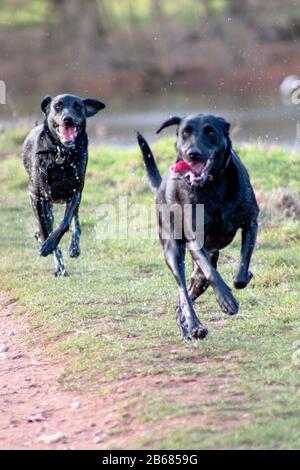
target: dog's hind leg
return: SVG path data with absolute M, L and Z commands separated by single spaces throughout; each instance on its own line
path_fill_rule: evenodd
M 197 264 L 193 260 L 193 265 L 194 269 L 191 278 L 191 282 L 188 293 L 191 298 L 193 302 L 206 291 L 209 286 L 209 284 L 202 271 Z M 217 251 L 210 254 L 212 264 L 216 270 L 219 256 L 219 252 Z
M 177 321 L 182 333 L 184 340 L 200 339 L 204 338 L 208 333 L 207 329 L 198 319 L 193 307 L 193 303 L 188 294 L 185 275 L 185 243 L 180 243 L 173 239 L 170 239 L 165 241 L 163 246 L 166 263 L 172 272 L 178 285 L 180 295 L 180 299 L 176 311 Z
M 56 247 L 56 248 L 53 255 L 56 269 L 54 275 L 55 273 L 55 277 L 64 277 L 68 276 L 68 274 L 66 270 L 64 265 L 64 261 L 62 253 L 59 247 Z
M 68 274 L 66 270 L 64 265 L 64 261 L 62 253 L 59 247 L 57 246 L 53 254 L 55 266 L 55 273 L 54 273 L 56 277 L 66 277 Z M 53 229 L 53 225 L 54 219 L 52 210 L 52 206 L 50 202 L 50 201 L 45 200 L 43 205 L 44 207 L 45 218 L 47 226 L 48 233 L 51 233 Z
M 242 237 L 241 260 L 239 270 L 237 275 L 234 281 L 234 285 L 236 289 L 241 289 L 245 288 L 253 277 L 252 273 L 249 271 L 249 267 L 250 263 L 256 240 L 258 227 L 256 219 L 251 225 L 242 229 Z
M 77 208 L 74 213 L 73 222 L 73 230 L 71 242 L 69 250 L 69 253 L 70 257 L 78 257 L 80 254 L 80 243 L 81 229 L 78 211 L 79 213 L 79 208 Z

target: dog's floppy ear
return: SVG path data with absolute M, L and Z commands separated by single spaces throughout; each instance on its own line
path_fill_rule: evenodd
M 41 109 L 43 112 L 43 113 L 47 114 L 48 108 L 52 100 L 52 97 L 48 95 L 44 97 L 41 102 Z
M 218 117 L 219 122 L 221 123 L 226 133 L 229 135 L 231 124 L 223 118 L 222 117 Z
M 156 132 L 156 134 L 158 134 L 165 128 L 174 125 L 180 125 L 182 118 L 181 118 L 177 116 L 173 116 L 164 122 Z
M 228 121 L 224 120 L 225 122 L 225 127 L 228 134 L 229 136 L 231 125 Z
M 105 108 L 105 104 L 95 99 L 89 98 L 87 98 L 82 100 L 85 107 L 86 116 L 89 117 L 91 117 L 98 113 L 101 110 Z
M 227 145 L 226 154 L 230 155 L 232 148 L 232 143 L 230 135 L 230 127 L 231 127 L 230 123 L 223 118 L 221 117 L 218 118 L 224 129 L 224 134 L 227 141 Z

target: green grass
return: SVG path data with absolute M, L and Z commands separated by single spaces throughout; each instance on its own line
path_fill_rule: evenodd
M 0 286 L 19 302 L 18 313 L 30 312 L 32 335 L 26 340 L 45 349 L 45 355 L 54 355 L 67 365 L 60 381 L 64 387 L 85 391 L 89 389 L 102 396 L 113 393 L 120 385 L 126 389 L 125 393 L 116 393 L 116 404 L 119 414 L 119 427 L 112 432 L 112 447 L 118 447 L 118 438 L 128 431 L 129 445 L 140 448 L 290 448 L 300 447 L 299 414 L 300 366 L 293 364 L 294 342 L 300 339 L 300 278 L 299 257 L 300 223 L 287 218 L 280 224 L 266 224 L 260 232 L 252 266 L 255 278 L 246 290 L 236 293 L 242 307 L 236 318 L 228 318 L 220 312 L 212 292 L 208 291 L 198 303 L 196 309 L 199 316 L 210 328 L 207 340 L 189 346 L 181 342 L 174 316 L 175 299 L 177 295 L 175 283 L 164 262 L 158 242 L 139 238 L 126 240 L 101 240 L 101 231 L 106 221 L 101 221 L 100 203 L 112 203 L 118 211 L 118 196 L 127 196 L 129 204 L 137 203 L 151 205 L 153 197 L 147 188 L 140 157 L 137 151 L 119 150 L 103 147 L 91 150 L 81 211 L 82 229 L 82 256 L 77 260 L 71 260 L 66 256 L 70 235 L 64 237 L 62 245 L 70 278 L 54 279 L 52 257 L 40 259 L 33 235 L 35 229 L 27 192 L 27 178 L 17 154 L 22 135 L 9 133 L 0 137 L 0 152 L 9 149 L 12 155 L 0 161 L 0 241 Z M 289 186 L 299 196 L 300 158 L 280 149 L 265 149 L 244 146 L 239 152 L 250 172 L 255 188 L 267 191 L 272 188 Z M 232 245 L 221 254 L 220 271 L 230 286 L 238 266 L 239 235 Z M 174 159 L 173 140 L 165 140 L 154 147 L 162 172 Z M 136 418 L 143 430 L 138 436 L 131 434 L 130 422 Z M 132 213 L 131 223 L 137 221 Z

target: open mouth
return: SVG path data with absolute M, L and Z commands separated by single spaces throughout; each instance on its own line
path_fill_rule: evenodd
M 201 162 L 197 163 L 188 165 L 190 166 L 190 170 L 195 176 L 196 177 L 200 177 L 205 167 L 207 162 Z
M 74 142 L 78 134 L 79 130 L 79 128 L 75 126 L 66 126 L 60 125 L 56 127 L 56 131 L 62 143 L 66 145 L 69 145 Z
M 177 162 L 176 164 L 172 166 L 172 173 L 182 173 L 188 183 L 192 185 L 203 185 L 209 177 L 209 173 L 211 169 L 213 162 L 213 157 L 211 157 L 205 162 L 199 162 L 192 164 L 190 164 L 184 161 Z

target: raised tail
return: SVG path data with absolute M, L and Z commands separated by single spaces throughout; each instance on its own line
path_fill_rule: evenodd
M 162 179 L 157 166 L 152 152 L 147 142 L 141 134 L 137 132 L 137 138 L 142 154 L 144 163 L 146 170 L 147 176 L 149 180 L 151 189 L 155 194 L 161 183 Z

